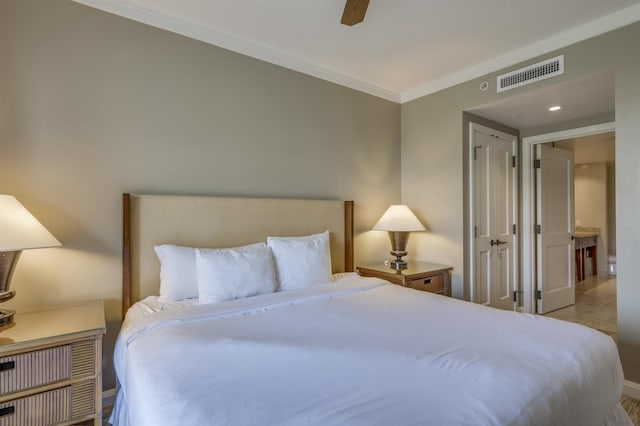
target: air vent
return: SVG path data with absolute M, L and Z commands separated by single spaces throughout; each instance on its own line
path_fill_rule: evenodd
M 524 68 L 507 73 L 497 77 L 497 92 L 501 92 L 555 76 L 560 75 L 564 73 L 564 55 L 549 59 Z

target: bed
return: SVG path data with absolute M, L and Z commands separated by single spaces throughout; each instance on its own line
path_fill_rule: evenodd
M 117 425 L 428 425 L 631 425 L 619 402 L 624 380 L 617 351 L 611 338 L 587 327 L 540 316 L 502 311 L 434 294 L 403 288 L 378 279 L 358 277 L 353 271 L 353 203 L 340 201 L 255 199 L 124 194 L 123 299 L 126 316 L 116 343 L 114 358 L 119 388 L 111 421 Z M 167 296 L 165 259 L 153 248 L 168 245 L 196 248 L 198 297 Z M 228 262 L 256 261 L 266 239 L 270 244 L 277 284 L 262 289 L 251 274 L 268 266 L 258 266 L 248 273 L 225 269 Z M 332 269 L 323 282 L 307 280 L 301 254 L 320 240 L 329 243 Z M 241 275 L 238 287 L 250 286 L 250 297 L 238 296 L 235 288 L 222 288 L 227 300 L 214 300 L 222 294 L 208 291 L 209 282 L 225 281 L 215 274 L 221 270 L 223 277 Z M 213 303 L 202 303 L 203 294 L 213 298 Z M 282 252 L 279 243 L 296 250 Z M 313 265 L 317 254 L 306 259 Z

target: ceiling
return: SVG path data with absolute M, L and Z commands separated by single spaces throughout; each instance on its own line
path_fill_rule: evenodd
M 590 75 L 582 78 L 566 81 L 562 83 L 504 98 L 489 104 L 469 109 L 472 113 L 519 130 L 533 129 L 590 117 L 613 113 L 615 109 L 614 86 L 614 77 L 613 72 Z M 555 105 L 562 106 L 560 110 L 552 112 L 547 109 Z
M 339 24 L 346 0 L 74 0 L 81 3 L 200 40 L 397 102 L 404 102 L 480 76 L 636 21 L 640 20 L 640 0 L 483 0 L 371 0 L 364 22 L 351 27 Z
M 609 162 L 615 162 L 615 132 L 607 132 L 605 133 L 563 140 L 553 143 L 555 147 L 570 150 L 574 152 L 574 164 L 579 165 L 583 164 Z

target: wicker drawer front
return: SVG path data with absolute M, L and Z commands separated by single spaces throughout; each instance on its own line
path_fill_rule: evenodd
M 444 292 L 445 288 L 445 283 L 443 275 L 436 275 L 430 277 L 422 278 L 410 281 L 409 287 L 420 290 L 425 291 L 436 293 L 440 293 Z
M 41 393 L 0 404 L 0 426 L 47 426 L 71 421 L 71 387 L 68 386 L 63 388 Z
M 44 385 L 72 378 L 71 377 L 71 345 L 66 345 L 48 349 L 25 353 L 17 355 L 0 358 L 0 394 L 7 394 Z
M 53 425 L 78 419 L 86 419 L 95 415 L 96 385 L 95 380 L 86 380 L 71 385 L 21 398 L 0 404 L 0 426 L 38 426 Z

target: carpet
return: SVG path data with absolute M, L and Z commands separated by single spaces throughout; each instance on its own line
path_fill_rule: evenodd
M 640 426 L 640 400 L 633 399 L 623 395 L 621 399 L 621 404 L 633 422 L 635 426 Z

